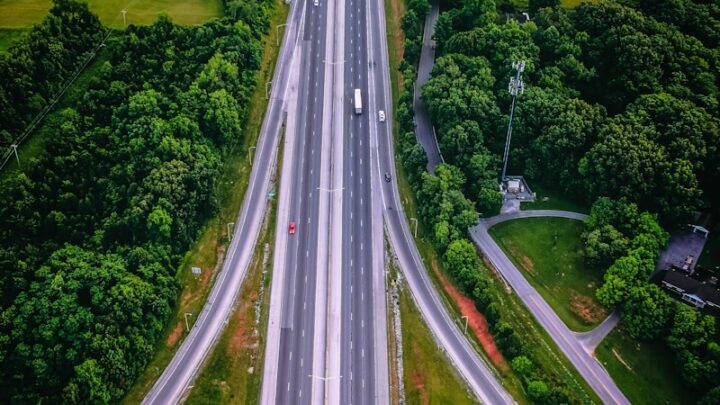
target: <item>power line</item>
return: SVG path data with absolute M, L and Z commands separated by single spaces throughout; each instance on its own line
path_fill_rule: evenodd
M 99 50 L 104 46 L 106 41 L 113 32 L 108 23 L 105 35 L 98 45 L 93 49 L 83 63 L 65 83 L 58 93 L 51 97 L 51 102 L 37 114 L 25 129 L 11 144 L 3 156 L 0 165 L 0 170 L 3 169 L 14 154 L 19 164 L 19 160 L 17 148 L 51 110 L 61 98 L 65 92 L 74 82 L 94 58 Z M 128 9 L 124 8 L 121 10 L 124 26 L 125 24 L 125 15 Z M 117 21 L 119 15 L 113 22 Z

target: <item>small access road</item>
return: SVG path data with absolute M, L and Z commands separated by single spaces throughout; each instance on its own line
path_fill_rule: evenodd
M 478 247 L 490 261 L 496 269 L 514 290 L 539 323 L 544 328 L 560 349 L 605 404 L 626 404 L 630 403 L 614 382 L 607 372 L 592 355 L 578 335 L 571 331 L 567 327 L 540 295 L 529 283 L 488 233 L 489 228 L 501 222 L 522 218 L 555 217 L 579 220 L 584 220 L 586 215 L 573 212 L 550 210 L 530 210 L 504 214 L 481 220 L 478 225 L 470 229 L 471 237 Z M 612 326 L 612 317 L 606 326 Z

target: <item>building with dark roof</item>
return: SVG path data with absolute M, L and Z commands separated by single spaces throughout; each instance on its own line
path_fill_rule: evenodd
M 698 308 L 704 308 L 708 306 L 720 311 L 720 291 L 718 289 L 716 280 L 708 281 L 703 282 L 680 272 L 673 270 L 666 270 L 658 273 L 654 278 L 662 287 L 678 295 L 685 302 Z

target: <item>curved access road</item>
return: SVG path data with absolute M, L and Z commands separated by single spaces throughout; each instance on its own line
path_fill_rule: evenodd
M 267 194 L 272 170 L 276 157 L 280 128 L 284 118 L 283 112 L 285 96 L 288 86 L 288 69 L 298 37 L 300 19 L 302 10 L 301 2 L 295 2 L 288 17 L 288 23 L 273 79 L 273 86 L 270 99 L 261 129 L 251 175 L 242 208 L 236 221 L 235 231 L 221 270 L 216 279 L 208 299 L 191 330 L 172 359 L 142 403 L 164 405 L 180 402 L 203 361 L 216 341 L 226 322 L 246 274 L 255 246 L 267 204 Z
M 584 220 L 586 215 L 573 212 L 549 210 L 532 210 L 504 214 L 481 220 L 478 225 L 470 229 L 471 236 L 474 242 L 514 290 L 539 323 L 544 328 L 560 349 L 605 404 L 626 404 L 630 403 L 598 361 L 590 354 L 576 334 L 570 331 L 567 327 L 540 295 L 529 283 L 488 233 L 489 228 L 501 222 L 522 218 L 553 217 Z

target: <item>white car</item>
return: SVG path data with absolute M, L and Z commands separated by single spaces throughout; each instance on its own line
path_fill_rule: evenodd
M 319 0 L 313 0 L 313 2 L 314 6 L 318 6 L 319 4 Z
M 380 123 L 381 122 L 385 122 L 386 116 L 385 117 L 385 112 L 383 110 L 379 110 L 379 114 L 378 114 Z

